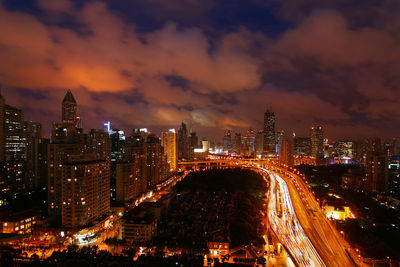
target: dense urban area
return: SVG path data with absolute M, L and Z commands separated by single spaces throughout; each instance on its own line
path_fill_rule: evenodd
M 5 104 L 5 99 L 0 97 L 1 145 L 0 260 L 3 266 L 37 264 L 49 266 L 93 265 L 138 266 L 194 266 L 231 264 L 268 265 L 318 265 L 330 258 L 323 254 L 323 246 L 334 246 L 318 239 L 322 232 L 311 232 L 298 205 L 304 205 L 303 212 L 321 224 L 332 225 L 336 230 L 328 230 L 328 235 L 337 236 L 339 243 L 355 265 L 393 265 L 400 261 L 399 174 L 399 141 L 395 139 L 382 141 L 378 138 L 353 141 L 329 141 L 324 136 L 322 126 L 311 126 L 310 137 L 283 138 L 283 132 L 275 131 L 275 115 L 271 107 L 264 113 L 264 129 L 259 131 L 248 130 L 245 134 L 226 132 L 221 143 L 204 139 L 200 142 L 195 132 L 182 123 L 178 130 L 171 129 L 157 136 L 145 128 L 134 129 L 128 134 L 112 127 L 110 122 L 104 123 L 104 130 L 93 129 L 86 133 L 80 126 L 77 104 L 72 92 L 68 90 L 62 102 L 61 122 L 54 123 L 50 140 L 44 138 L 41 124 L 24 120 L 23 110 Z M 306 243 L 292 244 L 292 234 L 302 236 Z M 300 259 L 296 254 L 298 249 L 306 251 Z M 310 253 L 310 259 L 304 258 L 305 253 Z

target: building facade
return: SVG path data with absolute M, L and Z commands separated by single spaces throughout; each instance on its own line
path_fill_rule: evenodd
M 65 163 L 62 167 L 62 226 L 74 229 L 85 226 L 94 221 L 100 219 L 108 213 L 110 209 L 110 167 L 108 161 L 100 160 L 91 160 L 83 159 L 78 161 L 73 160 L 69 163 Z
M 275 157 L 276 155 L 276 143 L 275 122 L 275 115 L 271 107 L 264 113 L 264 141 L 263 145 L 264 155 L 268 157 Z

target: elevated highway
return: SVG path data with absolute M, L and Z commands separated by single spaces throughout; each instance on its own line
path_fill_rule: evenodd
M 269 177 L 271 185 L 269 193 L 268 214 L 269 223 L 280 241 L 288 250 L 294 263 L 298 266 L 360 266 L 365 265 L 358 258 L 344 239 L 325 216 L 318 204 L 314 196 L 308 188 L 303 179 L 304 177 L 296 170 L 289 167 L 270 160 L 246 159 L 216 159 L 214 160 L 209 160 L 189 162 L 181 162 L 178 164 L 180 168 L 191 168 L 195 170 L 210 169 L 217 169 L 238 167 L 251 168 L 263 173 L 265 177 Z

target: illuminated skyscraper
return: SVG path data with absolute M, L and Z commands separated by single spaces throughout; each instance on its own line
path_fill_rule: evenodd
M 258 155 L 262 155 L 263 151 L 264 134 L 264 133 L 261 129 L 259 132 L 258 130 L 255 140 L 255 146 L 256 154 Z
M 264 155 L 269 157 L 273 157 L 276 156 L 276 144 L 275 123 L 275 115 L 271 107 L 264 113 L 264 145 L 263 143 L 264 151 Z
M 242 151 L 242 138 L 240 133 L 235 133 L 234 140 L 234 151 L 237 155 L 241 155 Z
M 276 152 L 278 156 L 280 155 L 283 144 L 284 138 L 284 132 L 282 129 L 281 131 L 277 131 L 276 134 Z
M 311 127 L 310 137 L 311 141 L 311 155 L 317 158 L 323 157 L 324 153 L 324 138 L 322 126 L 315 126 Z
M 167 157 L 167 161 L 169 165 L 172 170 L 176 170 L 177 166 L 177 136 L 175 130 L 176 129 L 171 129 L 167 132 L 163 132 L 162 135 L 162 145 L 164 149 L 164 153 Z
M 76 127 L 79 119 L 77 111 L 77 104 L 70 90 L 68 90 L 62 102 L 62 122 L 67 123 L 73 124 Z
M 62 118 L 63 122 L 54 124 L 50 143 L 47 147 L 47 156 L 48 170 L 47 174 L 48 180 L 48 211 L 50 215 L 61 215 L 62 205 L 62 172 L 64 164 L 68 163 L 74 155 L 80 155 L 86 152 L 87 146 L 86 134 L 84 134 L 82 129 L 77 128 L 76 124 L 77 120 L 77 106 L 70 90 L 69 89 L 62 102 Z
M 293 132 L 294 151 L 295 156 L 300 157 L 307 156 L 311 156 L 311 139 L 306 137 L 300 137 L 296 136 Z
M 62 222 L 63 226 L 70 228 L 76 228 L 84 226 L 98 219 L 100 219 L 110 211 L 110 172 L 109 161 L 98 160 L 86 158 L 85 159 L 73 160 L 62 165 Z
M 389 162 L 389 158 L 387 153 L 382 148 L 381 141 L 379 138 L 369 139 L 369 150 L 366 157 L 366 175 L 365 188 L 366 192 L 374 193 L 378 193 L 387 192 L 388 188 Z
M 223 138 L 223 149 L 224 151 L 228 151 L 232 149 L 232 145 L 231 132 L 230 130 L 226 130 Z
M 116 201 L 121 202 L 128 202 L 133 199 L 140 195 L 142 188 L 146 186 L 146 185 L 141 184 L 145 182 L 141 177 L 140 168 L 140 155 L 136 155 L 131 161 L 121 161 L 116 163 Z
M 291 140 L 284 140 L 281 148 L 280 155 L 280 161 L 284 164 L 285 164 L 289 166 L 293 166 L 294 164 L 294 148 L 293 141 Z
M 256 133 L 254 130 L 250 129 L 249 129 L 244 137 L 244 141 L 246 149 L 248 152 L 248 156 L 250 156 L 254 154 L 255 150 L 255 143 Z
M 189 133 L 185 123 L 182 122 L 181 126 L 179 127 L 177 140 L 178 142 L 178 159 L 189 159 L 190 155 L 189 154 L 189 140 L 188 135 Z
M 189 141 L 189 151 L 190 159 L 193 160 L 194 158 L 194 148 L 195 150 L 198 146 L 198 137 L 196 133 L 197 132 L 190 132 Z

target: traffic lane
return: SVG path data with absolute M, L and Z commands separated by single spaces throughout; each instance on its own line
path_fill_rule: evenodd
M 291 179 L 288 179 L 288 184 L 296 212 L 302 225 L 306 225 L 307 234 L 313 242 L 320 254 L 324 259 L 325 262 L 331 266 L 354 266 L 353 262 L 349 258 L 347 253 L 341 243 L 337 239 L 334 232 L 327 224 L 325 216 L 321 218 L 318 204 L 314 200 L 314 196 L 307 190 L 304 189 L 300 183 L 300 188 L 303 192 L 306 202 L 309 206 L 304 206 L 303 200 L 302 200 Z M 310 209 L 317 211 L 317 212 L 311 212 L 307 210 Z

